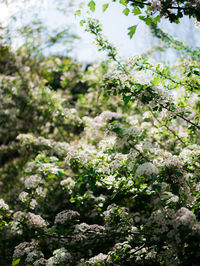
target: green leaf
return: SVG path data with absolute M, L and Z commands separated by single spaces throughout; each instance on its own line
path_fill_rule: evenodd
M 86 22 L 84 19 L 80 21 L 80 26 L 83 26 Z
M 128 34 L 130 38 L 131 39 L 135 33 L 137 26 L 138 25 L 133 25 L 135 26 L 132 26 L 128 28 L 129 32 Z
M 17 259 L 18 260 L 15 260 L 12 262 L 12 266 L 16 266 L 15 265 L 19 264 L 20 260 L 21 259 Z
M 120 0 L 120 3 L 126 6 L 127 5 L 127 1 L 125 0 Z
M 129 8 L 125 8 L 123 11 L 123 13 L 127 16 L 128 16 L 130 11 Z
M 110 4 L 103 4 L 103 12 L 105 12 L 109 5 Z
M 132 11 L 133 14 L 136 15 L 141 14 L 141 10 L 137 7 L 134 7 Z
M 81 10 L 76 10 L 75 15 L 76 16 L 80 16 L 81 14 Z
M 156 16 L 153 20 L 153 23 L 157 23 L 160 22 L 160 16 Z
M 127 95 L 123 96 L 123 100 L 125 105 L 126 105 L 130 102 L 131 98 L 131 96 L 125 96 Z
M 157 76 L 151 81 L 152 85 L 157 86 L 160 84 L 161 80 L 161 78 Z
M 92 1 L 94 0 L 90 1 L 88 5 L 91 11 L 94 12 L 95 10 L 95 5 L 96 5 L 94 1 Z
M 148 17 L 140 16 L 139 17 L 140 19 L 144 21 L 146 25 L 150 26 L 152 22 L 152 19 Z
M 60 171 L 58 171 L 57 174 L 59 178 L 63 178 L 62 177 L 64 173 Z

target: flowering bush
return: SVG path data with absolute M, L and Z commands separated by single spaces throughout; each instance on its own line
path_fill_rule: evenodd
M 96 21 L 88 20 L 87 30 L 94 34 L 100 49 L 108 52 L 109 60 L 98 64 L 91 65 L 85 70 L 71 59 L 50 57 L 39 63 L 34 69 L 30 68 L 33 58 L 23 53 L 10 52 L 14 59 L 15 69 L 8 73 L 1 73 L 0 101 L 1 110 L 0 117 L 0 171 L 1 175 L 0 224 L 0 260 L 2 265 L 89 265 L 189 265 L 198 265 L 200 257 L 200 221 L 199 208 L 200 190 L 199 171 L 200 145 L 199 132 L 200 128 L 199 73 L 199 49 L 191 49 L 159 30 L 159 34 L 166 43 L 181 51 L 182 55 L 173 66 L 158 63 L 150 59 L 151 52 L 130 58 L 125 62 L 118 58 L 116 49 L 102 38 L 100 25 Z M 52 87 L 56 78 L 57 87 Z

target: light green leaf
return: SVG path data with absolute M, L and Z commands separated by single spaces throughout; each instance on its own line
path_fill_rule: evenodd
M 141 10 L 137 7 L 134 7 L 132 11 L 133 14 L 136 15 L 141 14 Z
M 126 6 L 127 5 L 127 1 L 125 0 L 120 0 L 120 3 Z
M 110 4 L 103 4 L 103 12 L 105 12 L 109 5 Z
M 80 21 L 80 26 L 83 26 L 86 22 L 84 19 Z
M 94 12 L 95 10 L 95 5 L 96 5 L 94 1 L 92 1 L 94 0 L 90 1 L 88 5 L 91 11 Z
M 128 28 L 129 32 L 128 34 L 130 38 L 131 39 L 135 33 L 137 26 L 138 25 L 133 25 L 135 26 L 132 26 Z
M 20 260 L 21 259 L 17 259 L 12 262 L 12 266 L 14 266 L 18 264 L 19 264 Z
M 123 12 L 127 17 L 130 11 L 129 8 L 125 8 L 123 11 Z
M 76 16 L 80 16 L 81 14 L 81 10 L 76 10 L 75 15 Z
M 153 20 L 154 23 L 156 23 L 160 22 L 160 16 L 156 16 Z
M 151 81 L 152 85 L 157 86 L 160 84 L 161 80 L 161 78 L 157 76 L 155 77 L 153 77 L 155 78 Z

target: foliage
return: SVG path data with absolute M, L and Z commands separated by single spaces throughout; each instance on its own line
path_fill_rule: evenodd
M 100 50 L 107 52 L 108 60 L 104 62 L 93 64 L 84 68 L 71 58 L 58 56 L 44 56 L 40 49 L 31 55 L 25 47 L 15 50 L 7 44 L 3 43 L 0 50 L 2 60 L 0 94 L 0 186 L 1 191 L 0 208 L 0 265 L 169 265 L 199 265 L 199 256 L 200 217 L 199 212 L 200 187 L 199 176 L 200 143 L 199 134 L 200 127 L 199 72 L 200 49 L 193 49 L 177 41 L 153 24 L 152 31 L 164 42 L 163 49 L 171 47 L 180 51 L 181 56 L 173 66 L 151 60 L 151 51 L 124 61 L 119 58 L 116 48 L 103 38 L 101 26 L 96 20 L 81 21 L 94 36 Z
M 123 14 L 127 16 L 130 14 L 137 16 L 140 20 L 144 21 L 146 25 L 150 26 L 152 22 L 158 24 L 161 18 L 163 17 L 168 20 L 172 23 L 176 23 L 176 24 L 180 23 L 180 19 L 184 16 L 188 16 L 190 18 L 195 18 L 196 21 L 195 24 L 198 25 L 200 21 L 200 0 L 191 0 L 193 1 L 187 0 L 182 1 L 166 0 L 151 0 L 147 1 L 141 0 L 112 0 L 112 2 L 119 2 L 124 7 Z M 137 24 L 129 28 L 129 35 L 131 39 L 135 32 Z M 88 4 L 89 8 L 93 13 L 95 10 L 95 1 L 91 0 Z M 109 3 L 102 5 L 103 13 L 109 7 Z

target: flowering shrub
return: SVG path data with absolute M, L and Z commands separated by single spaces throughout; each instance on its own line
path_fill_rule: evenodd
M 2 265 L 169 265 L 198 265 L 199 259 L 200 216 L 199 211 L 200 188 L 199 173 L 200 144 L 199 133 L 200 128 L 199 75 L 199 51 L 183 45 L 157 29 L 163 40 L 183 54 L 173 66 L 157 63 L 150 59 L 151 52 L 130 58 L 125 62 L 118 58 L 116 49 L 102 38 L 100 25 L 96 21 L 88 20 L 87 30 L 94 34 L 100 49 L 107 51 L 111 60 L 90 66 L 85 70 L 78 64 L 69 59 L 50 57 L 36 67 L 39 71 L 28 68 L 33 59 L 20 51 L 18 55 L 12 54 L 15 64 L 13 72 L 1 74 L 0 99 L 0 144 L 0 187 L 1 191 L 0 208 L 0 260 Z M 53 87 L 55 75 L 57 87 Z M 59 78 L 54 74 L 59 72 Z

